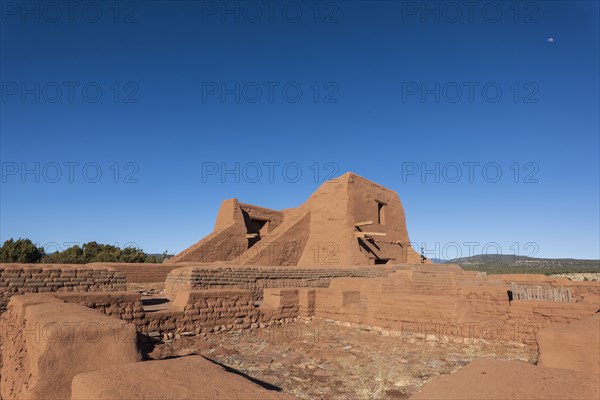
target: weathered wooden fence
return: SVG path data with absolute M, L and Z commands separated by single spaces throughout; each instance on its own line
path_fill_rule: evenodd
M 511 288 L 514 300 L 532 300 L 541 301 L 564 302 L 571 302 L 572 298 L 570 288 L 556 287 L 552 286 L 530 285 L 524 285 L 512 283 Z

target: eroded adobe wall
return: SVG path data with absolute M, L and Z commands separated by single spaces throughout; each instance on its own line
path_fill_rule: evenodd
M 119 271 L 110 267 L 99 265 L 26 264 L 0 264 L 0 314 L 4 311 L 9 300 L 14 294 L 35 293 L 43 293 L 73 291 L 77 292 L 98 291 L 122 291 L 126 289 L 125 275 Z
M 243 213 L 245 213 L 251 218 L 265 220 L 269 221 L 266 227 L 266 233 L 270 232 L 276 228 L 282 223 L 283 219 L 283 212 L 253 205 L 242 203 L 237 203 Z
M 2 346 L 1 392 L 3 400 L 16 399 L 69 399 L 71 392 L 71 380 L 77 374 L 110 366 L 140 361 L 141 357 L 137 348 L 137 335 L 134 327 L 122 320 L 106 316 L 77 304 L 67 303 L 49 294 L 27 294 L 11 298 L 7 311 L 2 317 L 1 342 Z
M 387 236 L 376 236 L 371 240 L 357 239 L 362 244 L 358 248 L 363 257 L 391 258 L 395 263 L 406 263 L 414 260 L 408 260 L 409 251 L 411 247 L 407 229 L 404 209 L 397 193 L 375 183 L 357 176 L 351 176 L 348 181 L 348 203 L 347 220 L 354 229 L 354 223 L 362 221 L 373 221 L 373 224 L 359 227 L 357 229 L 369 232 L 382 232 Z M 361 258 L 356 254 L 354 263 L 361 263 Z M 378 202 L 383 205 L 381 211 L 378 210 Z
M 139 389 L 149 381 L 161 381 L 164 377 L 178 387 L 183 388 L 189 381 L 184 372 L 189 371 L 190 378 L 196 378 L 200 368 L 205 379 L 199 384 L 192 385 L 197 397 L 211 383 L 209 395 L 250 393 L 262 398 L 271 398 L 268 393 L 248 383 L 245 387 L 238 381 L 235 391 L 223 391 L 215 381 L 231 383 L 232 377 L 220 378 L 210 368 L 211 363 L 185 364 L 179 369 L 170 372 L 170 363 L 157 362 L 151 378 L 139 375 L 148 363 L 139 363 L 141 357 L 138 351 L 136 330 L 133 325 L 119 319 L 102 315 L 101 311 L 122 317 L 134 314 L 139 295 L 114 292 L 110 293 L 91 293 L 29 294 L 12 298 L 7 311 L 3 316 L 1 335 L 3 363 L 1 374 L 2 399 L 58 399 L 103 398 L 107 396 L 143 398 L 153 394 L 155 389 Z M 234 329 L 250 329 L 262 323 L 284 322 L 297 316 L 298 302 L 297 290 L 270 290 L 269 298 L 276 298 L 263 311 L 255 306 L 250 292 L 246 290 L 208 290 L 188 293 L 183 312 L 165 315 L 177 314 L 176 327 L 179 332 L 218 332 Z M 108 378 L 101 371 L 120 371 Z M 92 371 L 96 374 L 86 381 L 80 381 Z M 185 396 L 190 397 L 186 389 L 182 389 Z M 288 398 L 278 394 L 275 398 Z M 110 386 L 116 380 L 120 383 Z
M 75 303 L 98 311 L 108 316 L 118 318 L 127 322 L 134 324 L 139 331 L 148 324 L 144 310 L 140 294 L 124 292 L 101 292 L 85 293 L 69 292 L 67 293 L 53 293 L 54 297 L 69 303 Z
M 264 289 L 264 299 L 260 307 L 260 318 L 262 322 L 268 322 L 272 321 L 287 322 L 300 316 L 300 309 L 301 309 L 299 289 L 283 289 L 278 288 L 274 289 Z
M 95 310 L 109 316 L 121 319 L 134 325 L 138 332 L 147 334 L 154 333 L 191 333 L 195 334 L 257 328 L 261 324 L 281 323 L 288 322 L 299 315 L 299 298 L 297 289 L 277 289 L 265 289 L 268 299 L 258 308 L 251 291 L 238 289 L 214 289 L 185 292 L 178 292 L 170 309 L 158 312 L 144 312 L 141 295 L 124 292 L 96 293 L 57 293 L 53 296 L 59 300 L 78 304 Z
M 102 266 L 115 269 L 124 274 L 127 283 L 152 283 L 165 282 L 168 273 L 177 267 L 178 265 L 161 263 L 95 263 L 93 264 L 87 264 L 94 266 Z
M 243 251 L 234 259 L 237 262 L 250 265 L 271 266 L 296 266 L 307 245 L 311 215 L 311 212 L 297 212 L 291 211 L 285 213 L 286 217 L 284 222 L 279 229 L 264 237 L 250 248 Z M 312 244 L 308 244 L 308 247 L 316 248 Z M 321 261 L 328 261 L 323 256 Z
M 242 203 L 235 199 L 230 199 L 222 202 L 216 221 L 213 232 L 167 261 L 168 264 L 183 262 L 210 262 L 238 260 L 248 248 L 248 240 L 246 236 L 248 229 L 249 219 L 257 219 L 269 221 L 261 232 L 261 236 L 267 236 L 283 222 L 283 213 L 265 208 Z
M 232 330 L 245 330 L 257 328 L 261 326 L 286 323 L 291 321 L 299 316 L 299 300 L 298 289 L 273 288 L 265 290 L 266 301 L 258 307 L 255 303 L 254 297 L 249 290 L 233 289 L 214 289 L 179 292 L 175 300 L 175 305 L 170 312 L 150 313 L 146 314 L 144 325 L 139 327 L 140 331 L 147 333 L 155 332 L 164 333 L 189 334 L 214 333 Z
M 572 323 L 542 329 L 538 334 L 539 353 L 537 366 L 519 361 L 487 360 L 477 360 L 452 375 L 435 378 L 424 386 L 421 391 L 410 399 L 439 399 L 458 398 L 481 399 L 516 398 L 595 399 L 600 397 L 600 315 L 596 314 Z
M 187 356 L 175 358 L 123 365 L 78 375 L 73 380 L 72 400 L 117 399 L 139 400 L 154 399 L 251 399 L 274 400 L 291 400 L 296 398 L 284 393 L 264 388 L 233 371 L 200 356 Z
M 55 297 L 70 303 L 75 303 L 95 310 L 107 316 L 118 318 L 126 322 L 133 324 L 138 332 L 147 334 L 153 332 L 164 333 L 181 331 L 179 324 L 183 315 L 182 311 L 167 311 L 148 313 L 144 311 L 143 305 L 140 294 L 124 292 L 109 292 L 105 293 L 55 293 Z
M 424 385 L 421 391 L 411 396 L 409 400 L 438 400 L 461 399 L 495 400 L 502 399 L 596 399 L 600 397 L 600 387 L 598 377 L 588 372 L 577 372 L 564 369 L 539 367 L 523 361 L 511 361 L 488 359 L 477 359 L 462 369 L 451 374 L 435 377 Z
M 600 298 L 597 285 L 565 281 L 558 282 L 546 277 L 536 282 L 541 285 L 557 285 L 568 286 L 573 296 L 572 302 L 558 301 L 515 300 L 509 304 L 507 292 L 511 287 L 511 279 L 491 278 L 467 271 L 441 271 L 420 269 L 396 271 L 386 278 L 366 279 L 334 279 L 328 289 L 316 289 L 315 316 L 332 319 L 354 326 L 408 335 L 414 334 L 431 335 L 461 340 L 465 338 L 512 341 L 532 344 L 536 344 L 536 332 L 545 327 L 570 323 L 592 315 L 597 311 Z
M 599 378 L 600 374 L 600 314 L 595 314 L 594 316 L 585 318 L 572 324 L 547 328 L 539 332 L 538 337 L 539 349 L 540 355 L 538 359 L 538 365 L 553 368 L 561 368 L 590 373 Z
M 186 291 L 208 289 L 245 289 L 250 290 L 255 300 L 260 300 L 263 296 L 263 289 L 270 288 L 328 287 L 333 278 L 342 277 L 379 277 L 386 276 L 395 268 L 393 267 L 318 268 L 320 269 L 296 268 L 256 267 L 230 267 L 215 265 L 207 265 L 203 267 L 198 266 L 186 267 L 173 270 L 168 276 L 165 285 L 165 293 L 172 295 L 180 291 Z

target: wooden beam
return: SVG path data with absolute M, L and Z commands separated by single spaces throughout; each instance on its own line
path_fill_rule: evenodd
M 249 233 L 251 234 L 246 234 L 246 238 L 248 239 L 255 238 L 256 238 L 260 235 L 257 233 Z
M 355 237 L 360 238 L 368 238 L 374 236 L 386 236 L 386 233 L 372 232 L 355 232 Z
M 373 223 L 373 221 L 361 221 L 363 222 L 358 222 L 353 225 L 355 226 L 359 226 L 372 225 Z

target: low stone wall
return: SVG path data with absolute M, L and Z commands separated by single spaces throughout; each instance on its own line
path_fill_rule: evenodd
M 120 319 L 133 324 L 138 328 L 147 325 L 146 314 L 144 311 L 140 294 L 124 292 L 90 292 L 84 293 L 70 292 L 54 293 L 55 297 L 70 303 L 76 303 L 101 312 L 106 315 Z
M 371 267 L 349 268 L 310 268 L 244 267 L 205 265 L 207 266 L 191 266 L 175 269 L 166 277 L 165 292 L 171 296 L 179 292 L 208 289 L 243 289 L 250 290 L 255 300 L 261 300 L 263 296 L 263 289 L 272 288 L 328 287 L 333 278 L 344 277 L 384 277 L 393 271 L 395 267 Z
M 258 328 L 261 324 L 285 323 L 299 316 L 299 297 L 297 289 L 267 289 L 267 300 L 260 307 L 256 306 L 251 291 L 236 289 L 225 290 L 221 289 L 204 290 L 178 293 L 169 311 L 144 312 L 140 294 L 123 292 L 91 293 L 54 293 L 55 298 L 71 303 L 75 303 L 99 311 L 105 315 L 115 317 L 134 324 L 138 332 L 148 334 L 165 333 L 182 334 L 194 334 L 218 332 L 229 330 Z
M 299 316 L 299 300 L 298 289 L 265 289 L 265 296 L 272 301 L 264 302 L 260 307 L 256 306 L 252 293 L 248 290 L 238 289 L 210 289 L 188 292 L 180 292 L 174 303 L 184 303 L 183 311 L 177 311 L 177 304 L 173 306 L 173 311 L 146 314 L 146 323 L 140 330 L 147 333 L 151 332 L 185 334 L 215 333 L 231 330 L 255 329 L 261 326 L 286 323 L 291 321 Z
M 16 294 L 33 293 L 43 293 L 73 291 L 77 292 L 100 291 L 104 292 L 117 291 L 122 291 L 126 289 L 125 276 L 114 268 L 98 265 L 74 265 L 52 264 L 0 264 L 0 313 L 4 312 L 11 296 Z
M 258 308 L 254 304 L 251 293 L 247 290 L 204 290 L 190 292 L 189 297 L 182 316 L 178 323 L 178 328 L 186 332 L 202 333 L 203 332 L 216 332 L 235 329 L 249 329 L 253 324 L 258 324 L 259 314 Z

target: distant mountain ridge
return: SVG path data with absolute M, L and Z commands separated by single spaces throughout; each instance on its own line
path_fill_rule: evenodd
M 536 258 L 532 257 L 511 255 L 493 254 L 481 254 L 476 256 L 458 258 L 447 261 L 451 263 L 466 264 L 503 264 L 526 265 L 553 266 L 551 265 L 575 265 L 600 266 L 600 260 L 577 259 L 571 258 L 561 258 L 557 259 L 547 258 Z
M 474 256 L 458 258 L 450 260 L 431 259 L 435 263 L 450 263 L 459 264 L 464 270 L 476 270 L 485 271 L 489 273 L 536 273 L 547 274 L 562 273 L 585 272 L 593 272 L 600 273 L 600 260 L 565 258 L 551 259 L 553 258 L 538 258 L 523 256 L 495 254 L 482 254 Z

